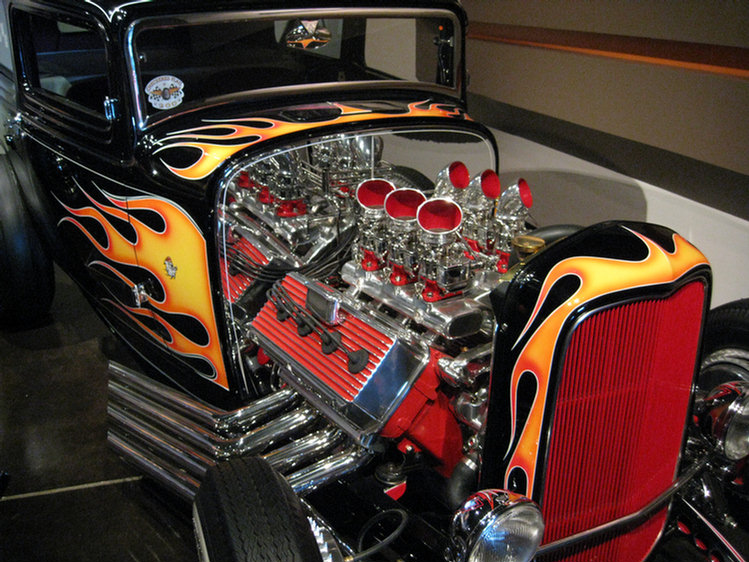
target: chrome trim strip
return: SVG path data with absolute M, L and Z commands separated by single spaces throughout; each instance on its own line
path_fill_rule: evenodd
M 609 533 L 622 533 L 627 529 L 636 527 L 646 522 L 654 512 L 666 505 L 670 499 L 708 465 L 708 458 L 702 458 L 686 470 L 681 477 L 649 504 L 637 511 L 631 514 L 595 527 L 541 546 L 536 552 L 537 556 L 549 554 L 593 539 Z
M 684 503 L 695 515 L 699 519 L 706 525 L 729 553 L 735 558 L 735 562 L 745 562 L 745 558 L 730 542 L 716 526 L 688 501 L 682 497 Z

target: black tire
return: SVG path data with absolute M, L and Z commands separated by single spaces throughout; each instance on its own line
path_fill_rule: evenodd
M 706 394 L 722 383 L 742 380 L 749 382 L 749 299 L 743 299 L 725 304 L 710 311 L 706 324 L 703 342 L 703 357 L 697 386 L 701 393 Z M 724 484 L 722 489 L 726 496 L 730 506 L 730 513 L 738 518 L 741 525 L 746 522 L 746 515 L 749 511 L 749 461 L 744 460 L 731 467 L 724 475 Z
M 392 180 L 396 183 L 397 187 L 412 187 L 427 193 L 431 193 L 434 188 L 434 182 L 417 170 L 403 166 L 394 166 L 392 173 Z
M 37 325 L 47 318 L 54 294 L 55 286 L 53 265 L 43 247 L 21 198 L 16 179 L 5 155 L 0 155 L 0 324 L 7 327 L 21 328 Z
M 240 458 L 219 463 L 207 471 L 192 508 L 200 561 L 215 562 L 321 562 L 321 555 L 300 502 L 286 481 L 264 460 L 256 457 Z
M 700 391 L 708 392 L 716 386 L 724 382 L 740 380 L 749 381 L 749 299 L 744 299 L 737 301 L 731 302 L 711 310 L 707 319 L 703 341 L 703 356 L 698 384 Z

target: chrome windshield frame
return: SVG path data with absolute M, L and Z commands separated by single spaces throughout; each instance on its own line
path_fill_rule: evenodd
M 143 130 L 156 123 L 180 113 L 180 111 L 165 111 L 149 116 L 147 109 L 147 101 L 139 71 L 135 42 L 135 37 L 141 30 L 162 25 L 200 25 L 235 20 L 315 19 L 352 17 L 397 18 L 439 18 L 452 20 L 455 31 L 455 40 L 453 58 L 454 85 L 450 87 L 431 82 L 413 82 L 404 80 L 345 81 L 296 84 L 238 92 L 206 99 L 213 101 L 224 98 L 242 96 L 248 99 L 279 97 L 296 94 L 302 89 L 313 91 L 371 88 L 385 88 L 435 91 L 460 101 L 462 88 L 463 32 L 461 22 L 455 13 L 446 9 L 376 8 L 348 8 L 343 15 L 337 8 L 320 8 L 305 10 L 271 10 L 193 13 L 176 16 L 157 16 L 141 18 L 130 24 L 127 29 L 125 51 L 134 120 L 138 129 Z

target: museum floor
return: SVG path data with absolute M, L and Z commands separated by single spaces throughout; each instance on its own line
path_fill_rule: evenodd
M 0 331 L 0 469 L 10 474 L 10 482 L 0 503 L 0 560 L 8 562 L 192 561 L 196 559 L 189 508 L 144 479 L 108 449 L 106 441 L 106 364 L 108 355 L 122 352 L 70 280 L 58 270 L 56 295 L 49 323 L 38 328 L 15 332 Z

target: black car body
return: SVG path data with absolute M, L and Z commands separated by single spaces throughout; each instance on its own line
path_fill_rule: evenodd
M 709 307 L 711 276 L 707 259 L 681 236 L 662 226 L 614 221 L 589 227 L 531 224 L 531 192 L 524 181 L 501 190 L 496 172 L 500 162 L 492 133 L 465 113 L 464 13 L 457 2 L 301 3 L 239 2 L 8 1 L 3 16 L 12 58 L 0 61 L 7 176 L 16 184 L 42 243 L 81 288 L 104 320 L 140 357 L 146 375 L 114 363 L 110 370 L 110 442 L 117 451 L 178 494 L 194 502 L 200 552 L 205 559 L 251 559 L 260 549 L 274 560 L 290 559 L 279 546 L 288 540 L 299 559 L 526 560 L 535 554 L 542 560 L 645 560 L 665 537 L 694 523 L 708 556 L 739 560 L 741 555 L 715 522 L 722 512 L 699 489 L 715 471 L 719 482 L 739 479 L 745 458 L 747 391 L 743 383 L 723 385 L 737 370 L 722 371 L 709 389 L 697 380 L 704 324 Z M 309 519 L 311 530 L 298 530 L 299 517 Z

